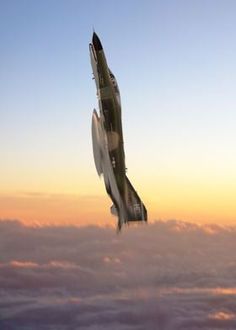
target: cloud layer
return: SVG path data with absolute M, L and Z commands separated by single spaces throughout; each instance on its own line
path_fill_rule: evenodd
M 0 329 L 60 329 L 116 329 L 189 329 L 236 329 L 236 228 L 212 225 L 202 226 L 178 221 L 158 222 L 154 224 L 127 228 L 118 236 L 113 229 L 93 226 L 87 227 L 27 227 L 16 221 L 2 221 L 0 223 Z

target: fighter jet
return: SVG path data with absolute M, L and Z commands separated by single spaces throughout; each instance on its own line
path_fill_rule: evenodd
M 96 110 L 93 111 L 92 120 L 92 132 L 93 152 L 96 169 L 99 176 L 103 175 L 106 190 L 112 201 L 111 214 L 118 216 L 118 223 L 117 227 L 118 231 L 121 229 L 122 225 L 131 222 L 138 222 L 142 221 L 147 222 L 147 210 L 126 175 L 125 157 L 123 139 L 121 115 L 121 100 L 118 85 L 115 76 L 108 67 L 104 51 L 100 40 L 94 31 L 92 41 L 89 45 L 91 64 L 96 85 L 99 108 L 99 116 Z

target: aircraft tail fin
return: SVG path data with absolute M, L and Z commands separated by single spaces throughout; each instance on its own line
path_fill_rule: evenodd
M 128 222 L 131 221 L 147 221 L 147 212 L 146 207 L 145 207 L 137 193 L 129 180 L 126 175 L 126 194 L 125 199 L 128 215 Z
M 114 202 L 110 209 L 112 215 L 118 216 L 117 232 L 119 233 L 121 230 L 123 224 L 128 224 L 134 222 L 143 222 L 141 221 L 147 222 L 147 211 L 145 207 L 137 193 L 133 187 L 126 175 L 125 180 L 125 192 L 123 196 L 120 200 L 120 202 Z

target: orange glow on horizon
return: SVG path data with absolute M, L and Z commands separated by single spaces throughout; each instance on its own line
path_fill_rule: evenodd
M 43 224 L 66 224 L 83 225 L 92 224 L 103 225 L 107 224 L 116 225 L 116 218 L 110 214 L 110 208 L 112 203 L 108 195 L 104 191 L 101 183 L 99 194 L 95 195 L 44 193 L 0 193 L 0 219 L 18 219 L 22 221 L 26 224 L 32 224 L 36 223 Z M 234 204 L 233 197 L 229 198 L 219 191 L 214 192 L 209 189 L 201 190 L 195 186 L 192 193 L 183 186 L 183 190 L 177 194 L 177 188 L 172 185 L 172 189 L 168 186 L 164 189 L 160 185 L 158 195 L 144 192 L 138 187 L 137 189 L 148 211 L 148 218 L 149 222 L 172 219 L 201 223 L 215 223 L 225 225 L 234 225 L 236 221 L 236 205 Z
M 14 196 L 0 195 L 0 203 L 1 207 L 0 214 L 0 219 L 17 219 L 28 225 L 35 224 L 45 225 L 52 224 L 65 224 L 78 225 L 99 224 L 103 225 L 114 222 L 115 218 L 109 214 L 109 201 L 107 198 L 100 196 L 87 196 L 51 194 L 42 194 L 18 194 Z

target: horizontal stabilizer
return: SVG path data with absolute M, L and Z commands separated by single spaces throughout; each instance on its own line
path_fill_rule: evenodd
M 117 209 L 114 204 L 113 204 L 110 209 L 112 215 L 118 216 L 116 215 L 118 215 Z

